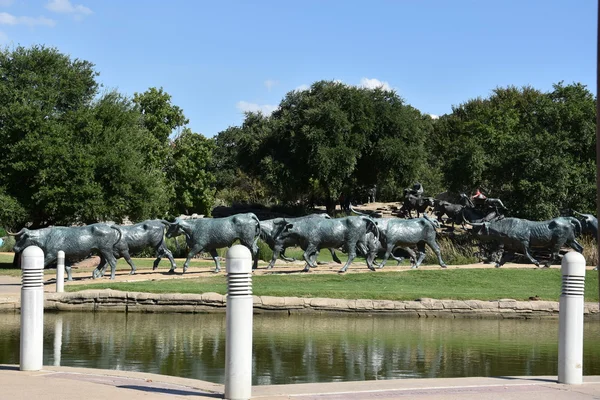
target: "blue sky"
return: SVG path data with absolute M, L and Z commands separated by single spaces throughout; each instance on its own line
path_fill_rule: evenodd
M 245 1 L 159 0 L 0 0 L 0 44 L 10 47 L 40 44 L 55 47 L 73 57 L 92 61 L 100 75 L 97 80 L 107 89 L 114 89 L 131 96 L 152 87 L 163 87 L 189 119 L 192 130 L 210 137 L 230 126 L 242 124 L 244 110 L 271 112 L 288 92 L 323 79 L 370 87 L 383 84 L 392 88 L 409 103 L 423 112 L 438 115 L 451 112 L 451 107 L 478 96 L 487 97 L 496 86 L 527 85 L 548 91 L 556 81 L 581 82 L 595 93 L 597 1 L 593 0 L 505 0 L 501 1 L 465 0 L 442 1 L 264 0 Z

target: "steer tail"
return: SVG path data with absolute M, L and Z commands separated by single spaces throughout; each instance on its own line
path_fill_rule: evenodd
M 575 217 L 567 217 L 570 221 L 572 225 L 573 225 L 575 230 L 576 236 L 579 236 L 582 232 L 582 230 L 581 221 Z
M 117 244 L 121 239 L 123 235 L 122 232 L 122 231 L 118 225 L 111 225 L 110 227 L 118 232 L 118 238 L 113 244 L 113 246 Z
M 261 236 L 261 230 L 260 221 L 257 216 L 253 214 L 252 217 L 252 218 L 255 222 L 256 223 L 255 228 L 254 244 L 256 245 L 260 236 Z
M 372 228 L 371 229 L 367 228 L 367 231 L 372 231 L 375 235 L 377 240 L 379 240 L 380 233 L 376 223 L 375 222 L 371 217 L 367 216 L 364 216 L 361 218 L 367 221 L 367 224 L 372 224 Z
M 436 220 L 431 220 L 424 212 L 423 217 L 423 218 L 429 222 L 434 228 L 435 229 L 441 228 L 440 227 L 439 222 Z

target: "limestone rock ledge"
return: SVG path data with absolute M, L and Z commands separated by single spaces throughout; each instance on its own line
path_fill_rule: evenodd
M 558 318 L 559 303 L 550 301 L 517 301 L 513 299 L 501 299 L 492 301 L 470 300 L 444 300 L 423 298 L 412 301 L 401 301 L 358 299 L 354 300 L 321 298 L 278 297 L 267 296 L 253 296 L 254 313 L 282 312 L 290 314 L 311 312 L 322 313 L 338 312 L 344 313 L 391 314 L 418 317 L 469 318 L 490 318 L 494 319 L 511 318 L 525 319 L 534 318 Z M 215 293 L 193 294 L 160 294 L 133 292 L 124 292 L 106 289 L 64 293 L 45 293 L 45 310 L 50 311 L 107 311 L 130 312 L 147 312 L 151 313 L 166 312 L 195 313 L 226 312 L 226 296 Z M 586 318 L 600 316 L 598 303 L 585 303 L 584 312 Z

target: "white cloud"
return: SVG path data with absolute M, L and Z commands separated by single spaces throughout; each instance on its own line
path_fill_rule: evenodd
M 264 83 L 268 90 L 269 91 L 271 91 L 272 87 L 276 86 L 279 82 L 276 80 L 269 80 L 271 79 L 267 80 Z
M 50 0 L 45 7 L 49 10 L 58 13 L 73 14 L 77 17 L 81 17 L 87 15 L 89 15 L 93 13 L 91 9 L 80 4 L 74 5 L 68 0 Z
M 0 12 L 0 25 L 26 25 L 30 27 L 41 25 L 42 26 L 54 27 L 57 23 L 53 20 L 42 16 L 36 18 L 32 17 L 25 16 L 19 17 L 13 15 L 5 12 Z
M 303 84 L 299 86 L 294 89 L 294 91 L 304 91 L 309 89 L 310 88 L 309 85 L 305 84 Z
M 431 114 L 428 115 L 433 119 L 439 119 L 439 115 Z
M 361 78 L 360 85 L 361 87 L 369 89 L 373 89 L 380 88 L 384 90 L 392 90 L 392 89 L 388 82 L 378 80 L 378 79 L 374 78 L 370 79 L 371 78 Z
M 11 5 L 14 1 L 15 0 L 0 0 L 0 7 L 7 7 Z
M 243 112 L 255 112 L 253 113 L 261 112 L 263 115 L 268 116 L 279 107 L 275 105 L 261 105 L 244 101 L 239 101 L 236 105 L 237 109 Z

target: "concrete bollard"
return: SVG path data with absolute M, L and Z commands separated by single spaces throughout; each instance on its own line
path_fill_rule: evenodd
M 36 371 L 42 369 L 43 359 L 43 325 L 44 303 L 43 278 L 44 260 L 44 253 L 38 246 L 29 246 L 22 253 L 21 259 L 22 271 L 21 306 L 20 358 L 20 370 L 25 371 Z
M 584 304 L 585 269 L 586 262 L 582 254 L 575 252 L 569 252 L 564 255 L 561 265 L 562 281 L 562 291 L 559 302 L 559 329 L 558 382 L 565 384 L 581 384 L 583 375 L 583 326 Z
M 57 262 L 56 285 L 56 292 L 59 293 L 63 293 L 64 291 L 64 283 L 65 261 L 65 254 L 62 250 L 58 252 L 57 258 Z
M 53 366 L 61 366 L 62 342 L 63 320 L 62 315 L 57 315 L 55 320 L 54 333 L 54 361 Z
M 252 341 L 253 319 L 252 274 L 252 258 L 250 250 L 246 247 L 241 245 L 233 245 L 226 254 L 226 265 L 228 289 L 226 311 L 225 389 L 224 398 L 231 400 L 245 400 L 251 398 L 252 372 Z

